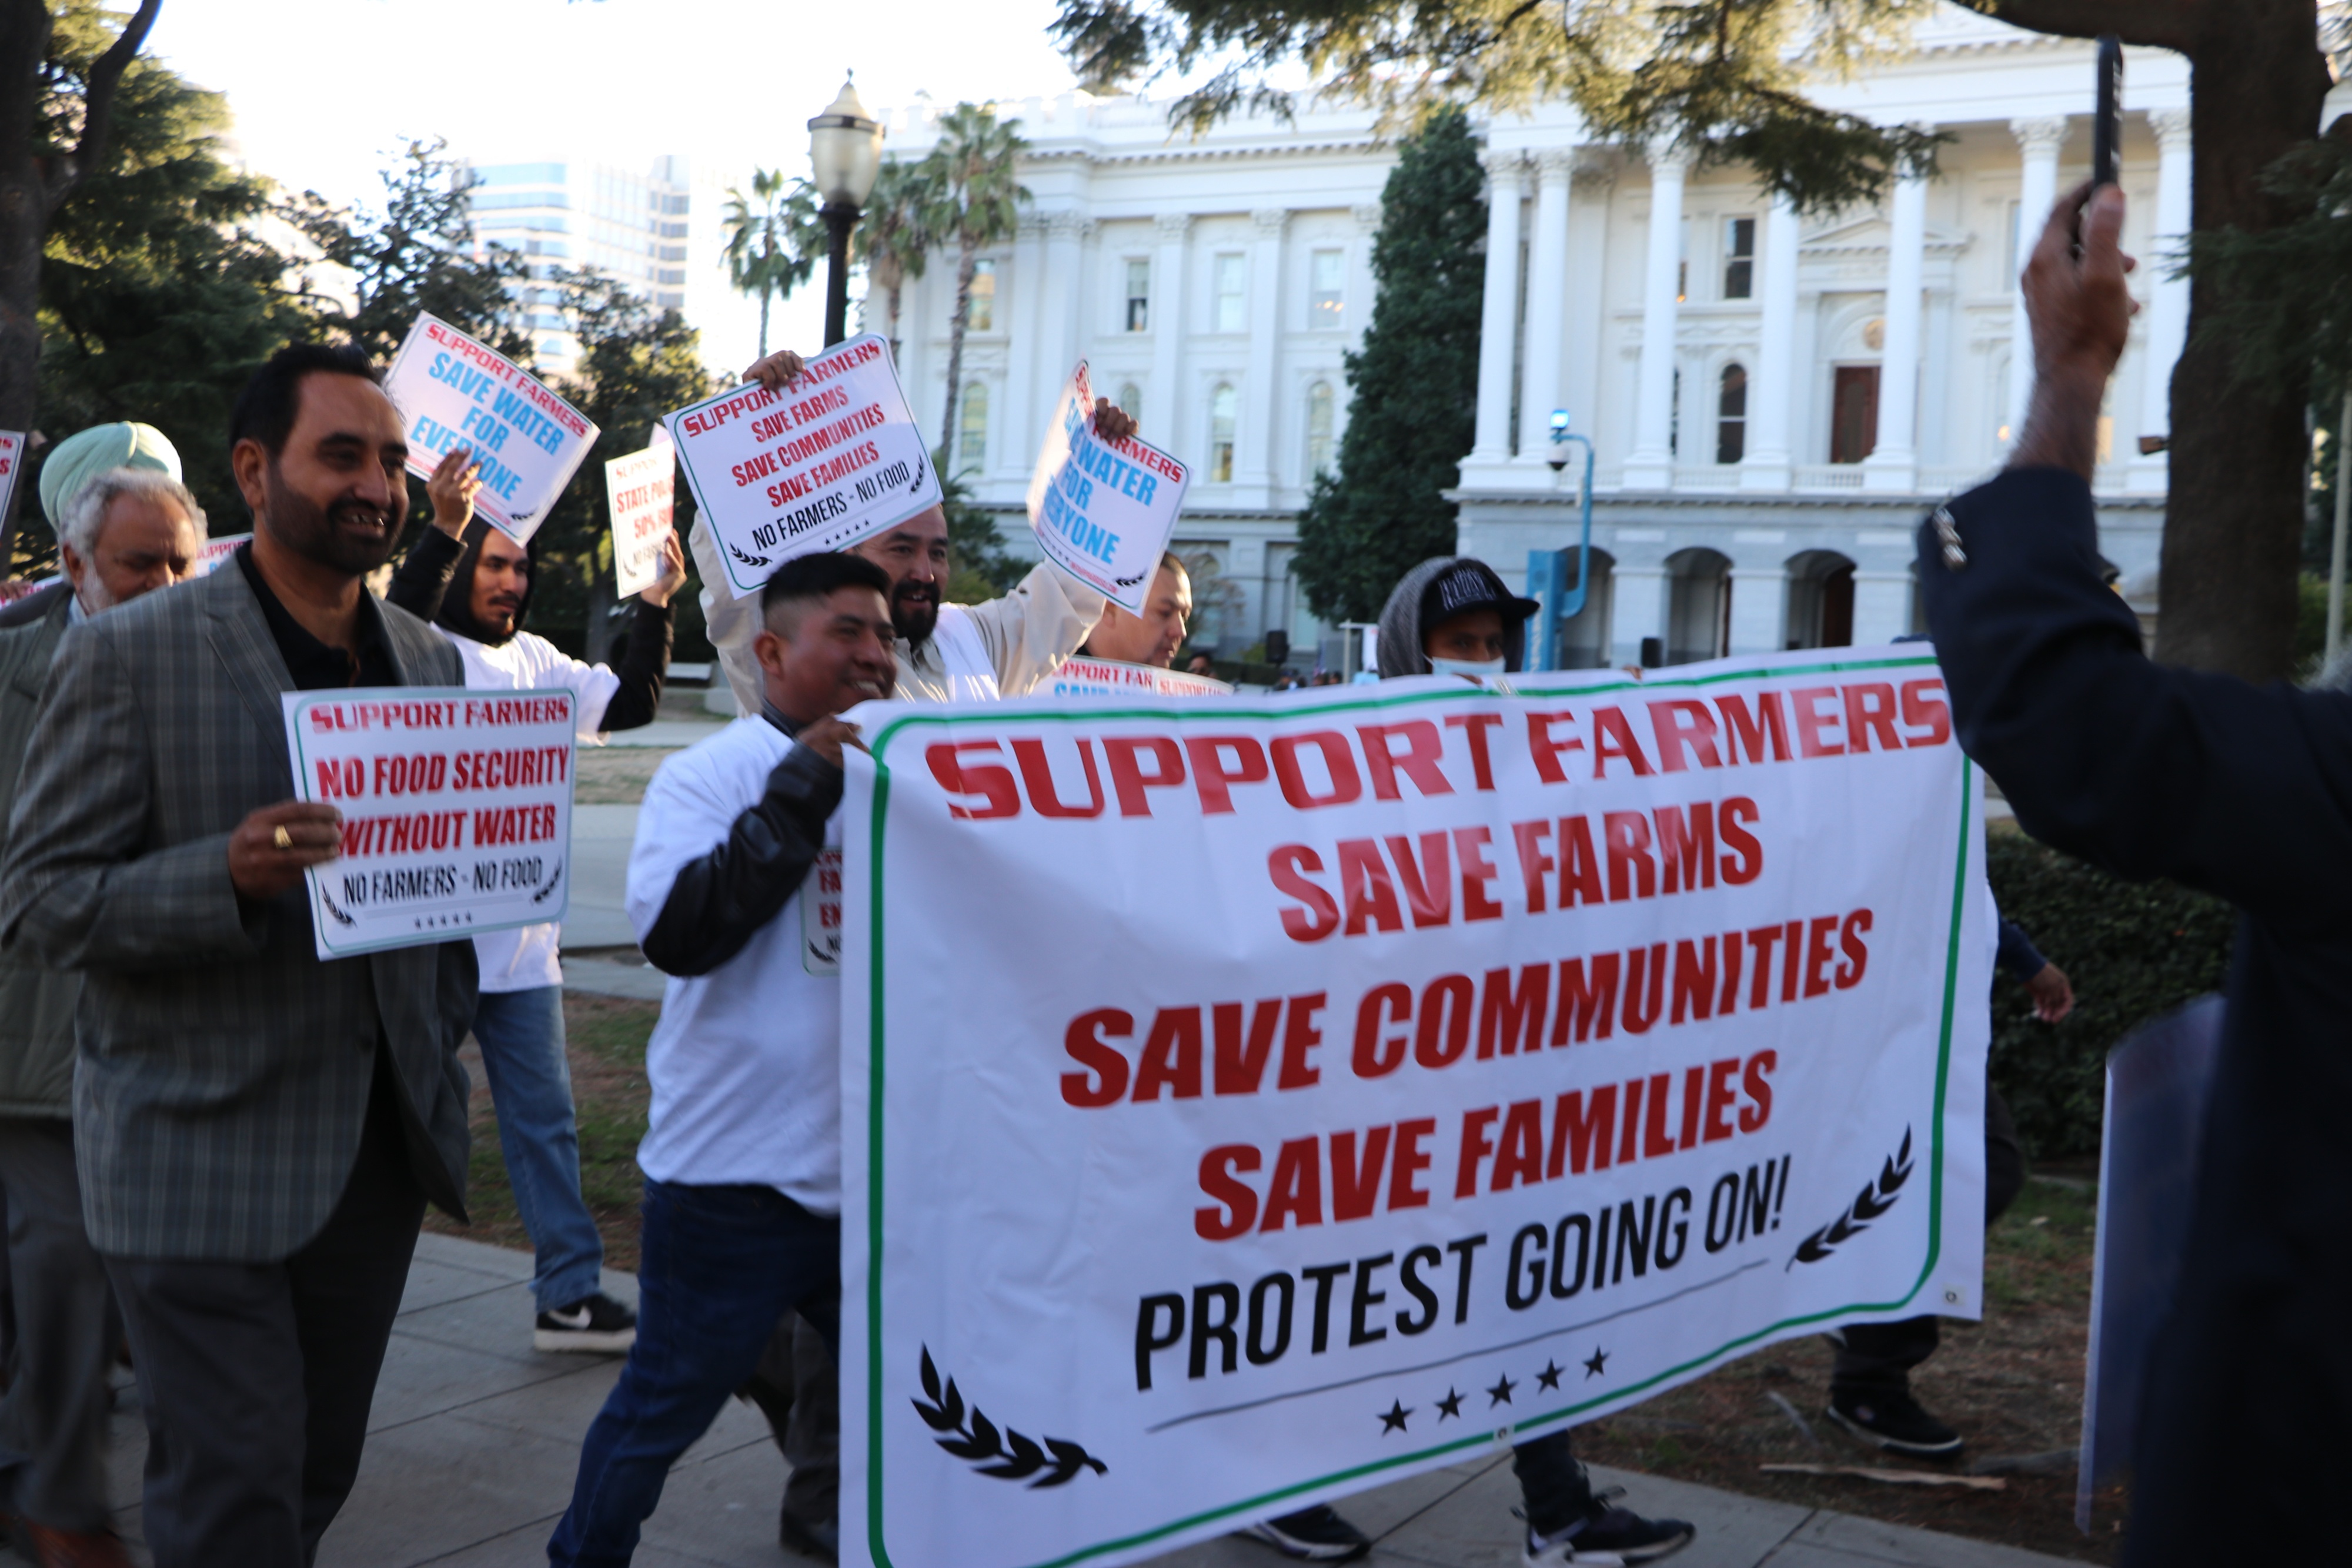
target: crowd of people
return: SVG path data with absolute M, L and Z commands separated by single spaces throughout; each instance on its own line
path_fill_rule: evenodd
M 982 702 L 1028 694 L 1074 653 L 1169 668 L 1186 643 L 1192 585 L 1171 554 L 1132 615 L 1048 564 L 988 603 L 950 604 L 947 519 L 933 507 L 841 551 L 792 559 L 752 597 L 705 592 L 709 631 L 742 716 L 664 762 L 648 788 L 627 870 L 626 910 L 646 957 L 669 978 L 651 1042 L 638 1302 L 634 1311 L 601 1289 L 602 1243 L 581 1192 L 553 925 L 326 961 L 315 954 L 303 877 L 340 852 L 335 808 L 295 800 L 279 698 L 289 691 L 405 685 L 572 689 L 583 746 L 655 718 L 687 557 L 675 541 L 634 609 L 618 669 L 575 660 L 528 628 L 533 551 L 475 517 L 469 455 L 452 452 L 426 484 L 433 521 L 376 595 L 411 508 L 402 419 L 358 350 L 289 347 L 257 371 L 232 413 L 229 461 L 254 528 L 223 564 L 197 575 L 208 522 L 155 430 L 109 424 L 58 444 L 41 472 L 40 502 L 58 538 L 64 580 L 0 613 L 0 1175 L 7 1217 L 0 1502 L 42 1564 L 121 1564 L 103 1465 L 110 1371 L 128 1354 L 150 1436 L 143 1531 L 157 1564 L 307 1565 L 355 1480 L 375 1385 L 425 1207 L 465 1218 L 467 1035 L 479 1042 L 507 1168 L 534 1249 L 535 1347 L 627 1357 L 583 1442 L 573 1492 L 547 1547 L 555 1564 L 626 1563 L 671 1466 L 733 1396 L 761 1408 L 792 1465 L 779 1539 L 820 1558 L 838 1552 L 835 1348 L 840 1282 L 839 975 L 806 940 L 803 907 L 839 866 L 846 712 L 869 699 Z M 2333 1334 L 2333 1186 L 2297 1204 L 2255 1202 L 2294 1156 L 2258 1126 L 2295 1117 L 2288 1066 L 2327 1073 L 2336 939 L 2286 864 L 2333 865 L 2273 841 L 2293 812 L 2331 812 L 2336 708 L 2147 664 L 2129 615 L 2100 589 L 2087 548 L 2090 431 L 2127 320 L 2115 192 L 2062 203 L 2028 269 L 2041 380 L 2013 471 L 1941 512 L 1924 533 L 1922 579 L 1961 735 L 2038 834 L 2119 868 L 2220 888 L 2252 911 L 2209 1183 L 2245 1204 L 2196 1218 L 2189 1289 L 2151 1400 L 2131 1562 L 2228 1560 L 2197 1478 L 2248 1469 L 2221 1446 L 2268 1412 L 2235 1357 L 2302 1355 L 2326 1376 L 2257 1447 L 2282 1476 L 2315 1481 L 2332 1444 L 2287 1450 L 2345 1404 Z M 1531 602 L 1484 561 L 1448 556 L 1408 572 L 1380 616 L 1376 676 L 1486 678 L 1521 669 Z M 1690 1542 L 1690 1523 L 1641 1516 L 1591 1483 L 1565 1430 L 1516 1448 L 1528 1565 L 1651 1562 Z M 1934 1458 L 1963 1445 L 1910 1391 L 1937 1337 L 1933 1317 L 1843 1330 L 1828 1410 L 1874 1448 Z M 1349 1559 L 1370 1542 L 1336 1509 L 1325 1505 L 1254 1522 L 1248 1532 L 1296 1559 Z M 2009 926 L 1998 957 L 2053 1023 L 2073 1005 L 2067 977 Z M 2024 1164 L 2004 1107 L 1989 1096 L 1987 1220 L 2016 1195 Z M 2231 831 L 2184 831 L 2204 792 L 2248 804 Z M 778 391 L 803 368 L 783 352 L 746 371 Z M 723 583 L 707 530 L 689 540 L 705 583 Z M 1117 439 L 1134 423 L 1104 404 L 1097 428 Z M 2110 807 L 2163 779 L 2146 810 Z

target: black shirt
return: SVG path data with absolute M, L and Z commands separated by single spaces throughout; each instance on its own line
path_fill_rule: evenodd
M 250 540 L 237 549 L 233 557 L 255 594 L 276 644 L 298 691 L 362 686 L 395 686 L 403 684 L 373 595 L 362 591 L 357 624 L 358 654 L 320 641 L 289 613 L 264 580 L 253 561 Z

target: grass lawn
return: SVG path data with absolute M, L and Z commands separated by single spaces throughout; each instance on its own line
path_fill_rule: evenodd
M 1769 1347 L 1623 1414 L 1578 1428 L 1578 1452 L 1594 1461 L 1765 1497 L 2105 1563 L 2115 1562 L 2125 1500 L 2120 1490 L 2101 1494 L 2090 1539 L 2072 1525 L 2074 1472 L 2070 1461 L 2045 1474 L 2009 1474 L 2004 1492 L 1896 1486 L 1858 1479 L 1762 1474 L 1762 1463 L 1824 1463 L 1927 1469 L 1862 1448 L 1822 1418 L 1832 1353 L 1825 1341 L 1809 1337 Z M 2092 1268 L 2094 1197 L 2081 1186 L 2034 1179 L 1988 1239 L 1984 1322 L 1947 1322 L 1941 1350 L 1913 1380 L 1923 1404 L 1966 1434 L 1969 1448 L 1960 1465 L 1995 1456 L 2048 1455 L 2077 1445 Z M 581 1140 L 583 1189 L 602 1230 L 610 1267 L 635 1269 L 641 1176 L 633 1157 L 647 1113 L 643 1051 L 660 1010 L 656 1004 L 572 995 L 564 1005 Z M 494 1244 L 528 1248 L 506 1176 L 478 1057 L 469 1043 L 465 1054 L 473 1082 L 472 1228 L 459 1228 L 435 1213 L 426 1227 Z M 1810 1441 L 1769 1396 L 1778 1393 L 1811 1426 Z

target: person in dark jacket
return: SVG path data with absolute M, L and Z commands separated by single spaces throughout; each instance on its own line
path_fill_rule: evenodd
M 2127 879 L 2163 877 L 2231 900 L 2242 912 L 2227 984 L 2227 1009 L 2177 1299 L 2150 1358 L 2134 1456 L 2134 1508 L 2122 1561 L 2129 1567 L 2249 1561 L 2325 1563 L 2344 1550 L 2334 1505 L 2352 1417 L 2352 1340 L 2343 1326 L 2352 1265 L 2343 1237 L 2352 1190 L 2347 1104 L 2352 1104 L 2352 951 L 2344 891 L 2352 847 L 2352 696 L 2157 665 L 2145 656 L 2135 615 L 2101 580 L 2092 491 L 2102 395 L 2127 340 L 2133 306 L 2118 242 L 2126 204 L 2117 189 L 2074 190 L 2053 211 L 2024 272 L 2037 379 L 2022 434 L 2003 475 L 1934 511 L 1920 530 L 1919 580 L 1962 747 L 2000 784 L 2022 827 L 2038 840 Z
M 490 1085 L 503 1154 L 523 1223 L 535 1249 L 535 1348 L 543 1352 L 624 1353 L 635 1339 L 635 1315 L 601 1290 L 602 1240 L 580 1188 L 576 1123 L 566 1055 L 558 923 L 476 936 L 481 990 L 472 1025 Z M 470 452 L 459 448 L 445 456 L 427 484 L 435 519 L 394 574 L 386 601 L 434 624 L 461 655 L 467 688 L 496 690 L 567 687 L 576 695 L 576 737 L 582 746 L 600 745 L 607 733 L 642 727 L 656 717 L 672 645 L 671 598 L 685 580 L 683 556 L 674 537 L 665 542 L 661 576 L 638 596 L 620 671 L 574 659 L 524 627 L 537 571 L 533 551 L 471 513 L 478 481 Z

